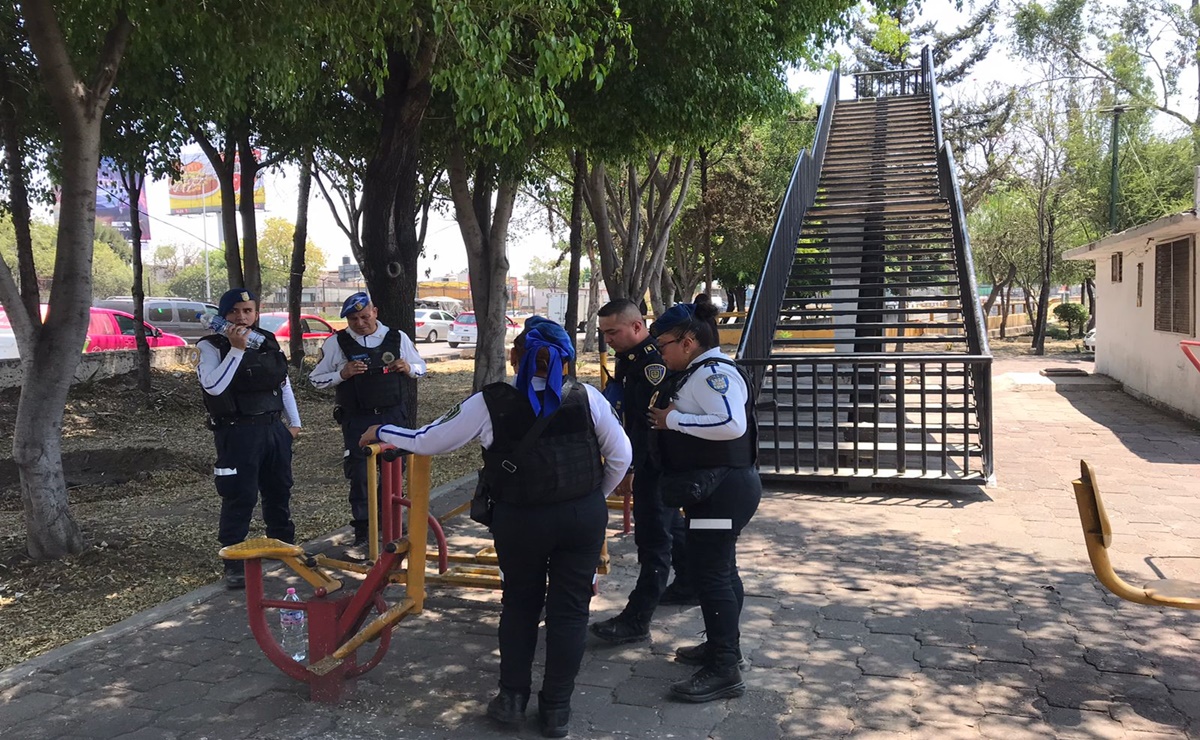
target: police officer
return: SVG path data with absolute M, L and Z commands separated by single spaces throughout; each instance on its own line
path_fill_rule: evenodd
M 667 367 L 674 371 L 671 393 L 662 393 L 648 415 L 653 431 L 653 445 L 663 467 L 664 483 L 672 474 L 700 468 L 718 469 L 724 476 L 708 497 L 686 506 L 688 570 L 698 593 L 705 624 L 706 643 L 677 649 L 675 660 L 701 667 L 693 676 L 670 686 L 673 697 L 697 703 L 743 694 L 744 686 L 740 672 L 741 659 L 739 623 L 744 593 L 736 562 L 736 539 L 758 508 L 762 490 L 756 467 L 757 433 L 749 382 L 740 369 L 720 352 L 715 307 L 703 293 L 691 304 L 679 304 L 666 311 L 651 327 Z
M 638 579 L 623 611 L 616 616 L 591 625 L 591 632 L 609 643 L 620 644 L 649 639 L 649 625 L 657 604 L 696 604 L 695 596 L 683 574 L 683 521 L 678 509 L 664 506 L 658 490 L 659 470 L 649 459 L 649 426 L 646 415 L 652 397 L 665 383 L 667 370 L 636 304 L 627 299 L 616 299 L 598 310 L 599 327 L 607 342 L 616 352 L 617 361 L 614 378 L 605 386 L 604 393 L 617 412 L 630 439 L 634 453 L 632 468 L 616 491 L 621 495 L 632 485 L 633 499 L 634 536 L 640 568 Z M 673 560 L 676 567 L 676 580 L 668 587 L 667 582 Z
M 360 550 L 367 545 L 369 525 L 366 483 L 366 457 L 357 441 L 367 428 L 379 424 L 405 425 L 408 417 L 402 403 L 402 375 L 418 378 L 426 374 L 426 365 L 407 335 L 378 321 L 378 312 L 367 293 L 359 292 L 349 297 L 342 307 L 341 316 L 347 320 L 347 327 L 330 336 L 323 345 L 321 358 L 309 379 L 317 389 L 336 387 L 334 417 L 342 428 L 344 444 L 343 459 L 344 474 L 350 482 L 348 498 L 350 504 L 354 539 L 351 547 Z M 355 556 L 366 557 L 361 551 Z
M 290 513 L 292 444 L 302 425 L 288 376 L 286 360 L 273 334 L 260 328 L 251 330 L 258 318 L 256 298 L 248 291 L 237 287 L 220 296 L 218 313 L 234 326 L 224 334 L 211 334 L 198 341 L 199 361 L 197 370 L 218 456 L 214 468 L 215 486 L 222 500 L 218 537 L 222 547 L 244 542 L 260 491 L 266 535 L 290 543 L 294 541 L 294 527 Z M 244 560 L 224 561 L 225 582 L 229 589 L 244 589 Z M 247 340 L 253 330 L 265 337 L 260 349 L 247 348 Z
M 502 383 L 488 385 L 433 423 L 417 430 L 391 426 L 371 427 L 360 441 L 364 446 L 378 440 L 421 454 L 435 454 L 456 449 L 478 437 L 484 448 L 484 476 L 490 482 L 494 507 L 491 527 L 504 586 L 498 639 L 501 657 L 499 691 L 486 708 L 489 718 L 506 725 L 518 725 L 523 719 L 532 686 L 532 666 L 543 605 L 546 628 L 545 670 L 538 705 L 539 726 L 545 737 L 566 737 L 575 678 L 584 652 L 593 579 L 600 555 L 607 521 L 606 497 L 622 479 L 632 456 L 628 440 L 606 399 L 594 388 L 562 380 L 566 362 L 575 356 L 572 345 L 563 327 L 542 317 L 532 317 L 515 341 L 509 358 L 517 373 L 515 386 Z M 550 413 L 538 438 L 520 459 L 512 460 L 526 434 Z

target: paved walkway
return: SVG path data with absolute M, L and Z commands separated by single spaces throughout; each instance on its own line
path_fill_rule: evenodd
M 575 701 L 574 738 L 793 738 L 1113 738 L 1200 737 L 1200 615 L 1121 603 L 1098 588 L 1087 567 L 1070 484 L 1082 456 L 1096 463 L 1118 538 L 1115 545 L 1118 568 L 1132 580 L 1155 578 L 1156 567 L 1171 575 L 1199 578 L 1200 502 L 1194 494 L 1200 456 L 1200 433 L 1106 386 L 1035 385 L 1037 363 L 1009 361 L 996 365 L 998 487 L 950 495 L 898 491 L 884 495 L 773 492 L 767 496 L 739 551 L 748 595 L 743 622 L 749 690 L 743 698 L 692 707 L 665 699 L 666 685 L 690 670 L 668 660 L 675 646 L 695 641 L 702 624 L 698 609 L 663 608 L 654 626 L 652 643 L 614 649 L 593 644 L 586 656 Z M 358 682 L 353 698 L 336 707 L 307 703 L 304 689 L 269 666 L 250 637 L 239 597 L 211 587 L 182 602 L 187 608 L 156 612 L 112 639 L 94 640 L 0 673 L 0 728 L 11 738 L 449 738 L 502 737 L 480 715 L 496 681 L 497 600 L 491 593 L 435 592 L 424 616 L 403 623 L 383 664 Z M 621 607 L 636 563 L 630 538 L 616 538 L 613 547 L 615 567 L 594 607 L 601 617 Z M 538 737 L 533 719 L 519 736 Z

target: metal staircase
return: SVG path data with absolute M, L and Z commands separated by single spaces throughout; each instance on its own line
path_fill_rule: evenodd
M 914 479 L 980 483 L 992 478 L 990 355 L 976 290 L 952 154 L 942 140 L 932 56 L 926 49 L 920 67 L 856 75 L 855 100 L 838 101 L 839 75 L 832 74 L 812 151 L 801 153 L 786 195 L 738 352 L 738 361 L 752 372 L 758 385 L 760 470 L 764 477 L 833 479 Z

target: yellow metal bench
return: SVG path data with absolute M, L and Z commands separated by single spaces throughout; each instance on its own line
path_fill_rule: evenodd
M 1135 586 L 1122 579 L 1113 568 L 1107 551 L 1113 539 L 1110 523 L 1101 498 L 1094 469 L 1088 462 L 1081 460 L 1081 477 L 1073 482 L 1074 490 L 1089 558 L 1094 572 L 1101 584 L 1118 597 L 1139 604 L 1187 609 L 1200 609 L 1200 583 L 1175 579 L 1165 579 L 1152 581 L 1140 586 Z

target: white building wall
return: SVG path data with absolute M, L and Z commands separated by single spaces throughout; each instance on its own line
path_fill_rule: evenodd
M 1113 283 L 1111 277 L 1111 262 L 1108 256 L 1096 261 L 1097 321 L 1096 371 L 1118 380 L 1136 395 L 1143 395 L 1200 420 L 1200 372 L 1186 359 L 1179 346 L 1181 339 L 1195 339 L 1195 334 L 1189 335 L 1162 332 L 1154 330 L 1154 244 L 1123 252 L 1123 282 Z M 1137 306 L 1137 264 L 1143 264 L 1143 300 L 1141 308 Z M 1196 271 L 1197 253 L 1193 245 L 1192 310 L 1196 316 Z

